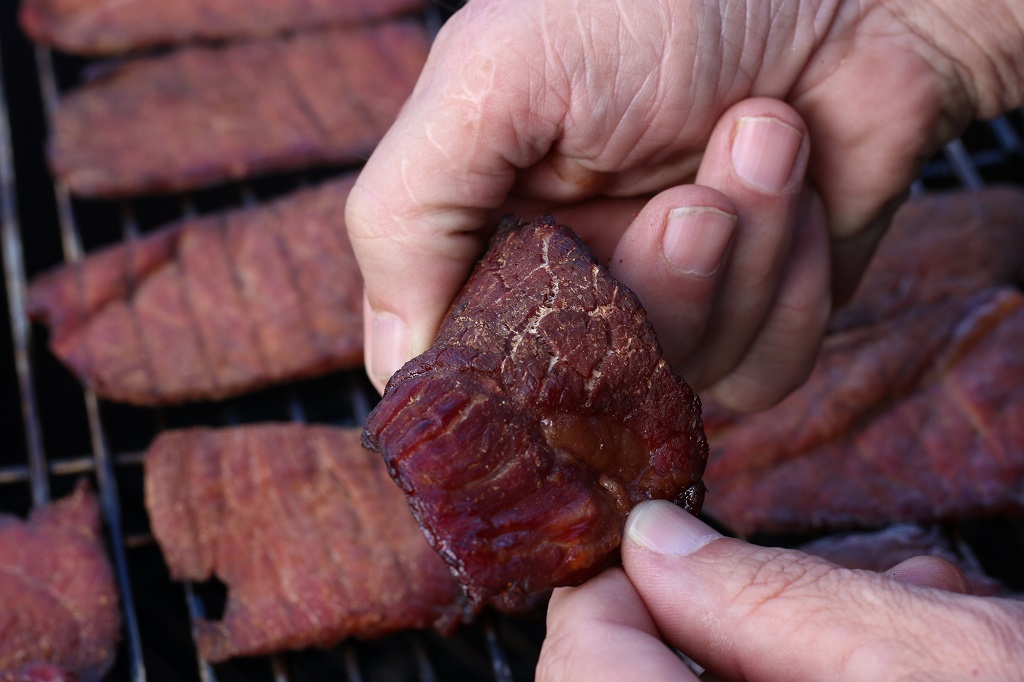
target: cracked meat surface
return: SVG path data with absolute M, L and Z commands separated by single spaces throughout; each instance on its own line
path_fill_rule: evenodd
M 700 480 L 707 454 L 698 400 L 680 376 L 663 360 L 654 332 L 634 294 L 614 280 L 570 229 L 545 218 L 526 225 L 507 219 L 498 230 L 489 249 L 455 302 L 431 349 L 402 368 L 390 381 L 382 401 L 368 418 L 363 443 L 382 453 L 434 547 L 445 557 L 474 601 L 500 597 L 511 602 L 552 586 L 577 583 L 616 560 L 625 514 L 639 501 L 652 498 L 672 499 L 696 512 L 704 491 Z

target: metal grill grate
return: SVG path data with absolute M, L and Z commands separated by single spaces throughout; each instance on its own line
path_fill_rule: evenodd
M 170 199 L 141 200 L 117 205 L 74 201 L 64 186 L 47 175 L 43 158 L 45 122 L 59 104 L 60 93 L 87 63 L 28 45 L 15 29 L 13 4 L 7 2 L 0 21 L 0 194 L 7 314 L 11 331 L 4 354 L 14 359 L 4 378 L 5 402 L 10 395 L 15 403 L 3 409 L 9 450 L 0 454 L 0 511 L 21 514 L 69 491 L 77 477 L 91 475 L 99 492 L 110 552 L 122 597 L 125 622 L 122 647 L 111 680 L 288 680 L 345 679 L 350 681 L 479 679 L 506 682 L 531 678 L 542 635 L 540 622 L 487 613 L 479 624 L 450 639 L 427 632 L 408 632 L 368 643 L 346 642 L 332 649 L 233 661 L 213 667 L 197 655 L 191 639 L 192 621 L 223 606 L 223 588 L 171 583 L 147 524 L 142 497 L 141 452 L 160 429 L 200 424 L 218 426 L 274 419 L 352 425 L 361 423 L 377 397 L 359 370 L 214 404 L 151 411 L 105 403 L 80 387 L 56 363 L 24 314 L 27 278 L 61 260 L 71 263 L 102 244 L 133 239 L 168 221 L 235 206 L 251 205 L 320 178 L 315 173 L 304 177 L 276 179 Z M 440 25 L 439 14 L 426 15 L 427 27 Z
M 99 492 L 110 548 L 123 601 L 125 631 L 112 680 L 341 680 L 494 680 L 498 682 L 531 679 L 544 628 L 540 620 L 508 618 L 494 613 L 450 639 L 427 632 L 402 633 L 376 642 L 346 642 L 332 649 L 240 660 L 212 666 L 198 657 L 191 639 L 191 623 L 206 612 L 218 610 L 224 592 L 216 586 L 172 584 L 148 528 L 142 497 L 141 452 L 161 429 L 200 424 L 217 426 L 273 419 L 354 425 L 362 422 L 376 396 L 361 372 L 343 373 L 224 402 L 150 411 L 99 401 L 60 367 L 28 322 L 24 307 L 27 278 L 61 260 L 74 261 L 101 244 L 132 239 L 167 221 L 220 208 L 256 203 L 318 177 L 257 180 L 244 186 L 195 193 L 183 199 L 149 199 L 123 204 L 77 202 L 47 174 L 44 158 L 45 120 L 58 104 L 62 88 L 75 81 L 86 63 L 30 46 L 18 32 L 14 18 L 16 2 L 0 7 L 0 212 L 6 296 L 0 303 L 10 323 L 10 335 L 0 338 L 1 367 L 2 429 L 6 442 L 0 453 L 0 511 L 21 514 L 69 491 L 79 475 L 92 476 Z M 1024 122 L 1018 112 L 990 123 L 976 125 L 925 168 L 915 190 L 1009 182 L 1023 183 L 1024 153 L 1020 135 Z M 1004 570 L 1024 574 L 1019 562 L 1024 535 L 1018 523 L 1000 529 L 1002 542 L 1016 543 L 1015 557 Z M 426 21 L 439 26 L 440 16 L 431 14 Z

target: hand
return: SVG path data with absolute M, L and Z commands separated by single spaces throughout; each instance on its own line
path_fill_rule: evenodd
M 1009 680 L 1024 677 L 1024 603 L 1011 600 L 966 596 L 966 582 L 958 570 L 940 560 L 911 559 L 886 575 L 843 569 L 797 551 L 757 547 L 724 537 L 676 506 L 660 501 L 640 504 L 630 513 L 623 545 L 623 569 L 611 569 L 579 587 L 556 589 L 549 606 L 548 629 L 537 671 L 537 680 L 674 680 L 697 679 L 662 639 L 720 678 L 759 681 L 923 679 L 936 680 Z
M 646 305 L 668 356 L 695 388 L 738 410 L 767 407 L 800 383 L 810 369 L 832 301 L 849 295 L 899 199 L 925 158 L 958 133 L 973 115 L 990 115 L 1021 103 L 1019 3 L 992 1 L 979 8 L 954 1 L 917 2 L 792 0 L 770 3 L 719 2 L 516 0 L 472 0 L 442 28 L 412 98 L 363 170 L 346 207 L 347 224 L 367 285 L 367 368 L 378 389 L 401 363 L 428 348 L 447 308 L 482 249 L 496 212 L 549 210 L 576 229 Z M 564 208 L 571 205 L 596 218 L 588 221 Z

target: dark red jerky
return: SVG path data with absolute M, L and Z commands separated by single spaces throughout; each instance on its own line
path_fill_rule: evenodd
M 926 305 L 973 294 L 993 285 L 1024 281 L 1024 219 L 1024 194 L 1017 188 L 998 187 L 973 191 L 932 194 L 909 201 L 898 211 L 854 298 L 835 315 L 829 330 L 836 332 L 896 317 Z
M 417 80 L 429 47 L 425 29 L 415 22 L 403 21 L 358 28 L 341 28 L 214 47 L 189 47 L 153 57 L 128 60 L 66 95 L 53 119 L 49 153 L 51 169 L 78 196 L 107 198 L 188 190 L 271 172 L 288 171 L 315 165 L 357 163 L 366 158 L 389 127 Z
M 80 678 L 73 673 L 59 666 L 48 663 L 30 663 L 11 670 L 0 670 L 0 682 L 81 682 Z
M 653 329 L 634 294 L 614 280 L 570 229 L 545 218 L 526 225 L 506 219 L 454 304 L 431 349 L 408 363 L 390 380 L 383 398 L 367 420 L 363 444 L 383 455 L 431 543 L 449 563 L 472 600 L 479 602 L 497 597 L 513 604 L 525 595 L 554 586 L 578 583 L 616 560 L 625 514 L 642 499 L 671 499 L 697 513 L 704 492 L 700 480 L 707 456 L 698 400 L 680 376 L 663 360 Z
M 1019 275 L 1024 256 L 1024 194 L 1004 190 L 919 199 L 898 215 L 849 310 L 839 314 L 809 381 L 776 407 L 755 415 L 735 415 L 708 403 L 704 419 L 715 458 L 704 477 L 713 493 L 705 510 L 739 533 L 799 531 L 823 527 L 879 526 L 897 521 L 930 520 L 985 515 L 1024 508 L 1024 397 L 1018 388 L 1024 383 L 1024 295 L 1007 284 Z M 901 280 L 896 274 L 901 266 L 907 275 Z
M 1009 593 L 999 581 L 984 573 L 975 558 L 961 554 L 937 526 L 927 526 L 911 523 L 897 523 L 877 531 L 833 534 L 800 546 L 801 551 L 820 557 L 845 568 L 883 572 L 908 559 L 919 556 L 931 556 L 943 559 L 954 565 L 963 572 L 973 595 L 995 596 Z
M 101 533 L 99 504 L 84 481 L 69 496 L 34 510 L 26 521 L 0 514 L 0 680 L 80 680 L 84 682 L 95 682 L 103 678 L 115 660 L 121 627 L 118 592 Z
M 164 228 L 141 239 L 100 251 L 34 279 L 29 290 L 29 312 L 33 319 L 50 324 L 50 348 L 87 385 L 103 397 L 146 406 L 223 398 L 272 384 L 362 364 L 361 276 L 345 231 L 344 204 L 355 177 L 348 176 L 254 208 L 207 216 Z
M 713 495 L 706 511 L 742 535 L 762 531 L 787 532 L 823 527 L 875 526 L 895 521 L 958 518 L 1024 509 L 1024 427 L 1021 420 L 1024 361 L 1018 351 L 1024 343 L 1024 296 L 1012 289 L 992 289 L 960 308 L 952 307 L 944 318 L 918 318 L 919 326 L 901 331 L 878 329 L 879 336 L 861 332 L 829 340 L 809 383 L 770 411 L 739 419 L 726 429 L 708 428 L 716 459 L 705 476 Z
M 24 31 L 33 41 L 68 52 L 89 55 L 105 55 L 197 40 L 213 41 L 270 36 L 277 33 L 342 24 L 361 23 L 422 9 L 423 0 L 263 0 L 135 0 L 22 0 L 19 10 L 19 20 Z
M 46 663 L 36 663 L 24 666 L 16 670 L 8 671 L 0 671 L 0 682 L 80 682 L 80 677 L 58 666 Z
M 472 614 L 447 566 L 429 546 L 380 458 L 362 449 L 358 430 L 296 424 L 266 424 L 222 429 L 192 429 L 162 433 L 145 455 L 146 503 L 153 531 L 174 579 L 202 581 L 216 575 L 228 586 L 228 600 L 222 620 L 197 623 L 198 651 L 209 661 L 315 646 L 328 646 L 348 637 L 371 638 L 406 629 L 431 627 L 447 634 Z

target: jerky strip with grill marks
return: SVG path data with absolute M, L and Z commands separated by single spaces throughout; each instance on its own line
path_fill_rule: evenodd
M 698 399 L 679 374 L 664 361 L 653 329 L 637 297 L 612 277 L 571 230 L 548 217 L 528 224 L 505 220 L 448 314 L 433 347 L 397 371 L 366 423 L 364 443 L 384 457 L 431 542 L 453 568 L 471 598 L 507 600 L 511 605 L 529 593 L 583 580 L 616 560 L 625 516 L 635 503 L 652 498 L 672 500 L 696 514 L 703 498 L 701 477 L 708 454 Z
M 803 531 L 815 527 L 849 527 L 976 516 L 1024 509 L 1024 429 L 1022 425 L 1024 370 L 1024 296 L 1015 285 L 1024 275 L 1024 191 L 1001 188 L 917 197 L 899 211 L 850 305 L 837 313 L 814 370 L 805 384 L 777 405 L 759 414 L 739 415 L 709 403 L 704 419 L 715 456 L 705 476 L 714 493 L 705 510 L 739 533 Z
M 103 55 L 198 40 L 211 41 L 269 36 L 277 33 L 341 24 L 361 23 L 423 9 L 423 0 L 237 0 L 132 0 L 24 0 L 20 6 L 19 17 L 22 28 L 33 41 L 69 52 L 88 55 Z
M 198 622 L 199 653 L 214 663 L 230 657 L 332 644 L 350 636 L 370 638 L 405 629 L 431 627 L 448 633 L 471 614 L 457 584 L 444 562 L 427 543 L 379 457 L 361 448 L 358 429 L 292 424 L 267 424 L 221 429 L 191 429 L 161 434 L 145 455 L 146 503 L 154 534 L 175 579 L 201 581 L 217 575 L 230 589 L 223 620 Z
M 101 533 L 99 504 L 84 480 L 70 495 L 33 511 L 27 521 L 0 513 L 0 679 L 37 679 L 76 679 L 82 682 L 95 682 L 103 678 L 114 662 L 121 630 L 121 619 L 117 589 Z
M 29 315 L 51 326 L 50 348 L 81 380 L 104 398 L 144 405 L 220 399 L 271 384 L 356 366 L 362 362 L 361 277 L 343 223 L 344 204 L 355 177 L 347 176 L 260 206 L 202 217 L 167 227 L 138 240 L 113 246 L 33 279 L 29 289 Z
M 285 171 L 325 164 L 353 164 L 367 157 L 394 119 L 418 77 L 429 46 L 425 31 L 418 23 L 405 21 L 355 29 L 335 29 L 217 47 L 189 47 L 159 56 L 128 61 L 66 95 L 54 117 L 48 157 L 53 172 L 78 196 L 107 198 L 188 190 L 276 171 Z

